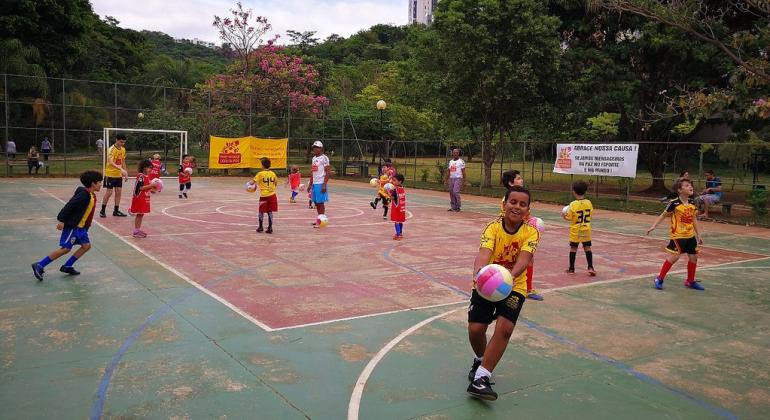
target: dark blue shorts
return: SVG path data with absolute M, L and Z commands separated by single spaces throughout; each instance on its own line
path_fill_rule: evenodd
M 65 227 L 62 231 L 59 244 L 61 248 L 71 249 L 75 245 L 84 245 L 90 243 L 90 239 L 88 235 L 88 230 L 83 228 L 73 228 Z

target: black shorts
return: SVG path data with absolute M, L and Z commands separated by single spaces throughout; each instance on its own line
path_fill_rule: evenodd
M 468 312 L 468 323 L 475 323 L 490 324 L 497 316 L 501 316 L 516 324 L 519 315 L 526 297 L 514 291 L 504 300 L 497 302 L 490 302 L 479 295 L 474 288 L 470 300 L 470 304 Z
M 122 188 L 123 184 L 123 178 L 121 177 L 104 177 L 104 181 L 103 186 L 108 189 L 118 188 Z
M 689 237 L 691 238 L 671 239 L 666 249 L 668 251 L 675 254 L 698 254 L 698 243 L 696 237 Z
M 591 241 L 584 241 L 586 242 L 582 242 L 583 247 L 588 247 L 592 246 L 592 245 Z M 576 242 L 569 242 L 571 248 L 572 247 L 578 247 L 580 243 Z
M 180 192 L 186 189 L 189 190 L 191 189 L 191 182 L 187 182 L 185 183 L 180 183 L 179 186 L 179 190 Z

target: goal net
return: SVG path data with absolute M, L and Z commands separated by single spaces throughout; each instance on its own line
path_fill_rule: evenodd
M 109 149 L 115 142 L 116 135 L 121 134 L 126 135 L 126 169 L 130 172 L 135 172 L 138 164 L 139 160 L 150 158 L 155 154 L 159 154 L 164 165 L 161 176 L 175 178 L 177 174 L 177 166 L 182 164 L 182 156 L 188 153 L 188 132 L 175 130 L 136 129 L 126 128 L 103 128 L 104 149 L 102 155 L 102 170 L 104 174 L 107 166 L 107 154 Z

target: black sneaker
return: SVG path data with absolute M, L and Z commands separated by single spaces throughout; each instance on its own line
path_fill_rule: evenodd
M 115 210 L 113 213 L 113 216 L 122 217 L 127 217 L 127 215 L 123 213 L 119 210 Z
M 256 230 L 257 233 L 260 233 L 264 231 L 263 226 L 260 225 Z
M 265 231 L 266 234 L 272 234 L 273 232 L 273 231 L 272 227 L 268 227 Z
M 59 268 L 61 272 L 66 273 L 70 275 L 78 275 L 81 273 L 73 268 L 75 267 L 69 266 L 63 266 Z
M 374 209 L 376 209 L 376 205 L 372 200 L 370 203 L 370 206 Z
M 187 199 L 188 198 L 187 193 L 183 193 L 184 198 Z
M 483 376 L 471 382 L 467 388 L 467 392 L 472 396 L 480 399 L 492 401 L 496 400 L 498 398 L 498 394 L 492 390 L 489 378 L 485 376 Z
M 40 281 L 44 280 L 43 279 L 44 269 L 39 263 L 32 263 L 31 265 L 33 272 L 34 276 Z
M 105 210 L 104 212 L 103 210 L 99 212 L 99 216 L 102 218 L 106 218 L 107 216 L 105 212 Z
M 481 365 L 482 361 L 478 359 L 474 358 L 471 369 L 470 370 L 468 374 L 468 378 L 469 382 L 473 382 L 475 377 L 476 372 L 479 366 Z

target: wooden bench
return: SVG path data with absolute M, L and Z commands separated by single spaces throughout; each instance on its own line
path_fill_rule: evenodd
M 712 206 L 721 206 L 721 214 L 724 216 L 731 216 L 731 210 L 734 203 L 725 201 L 720 202 L 715 204 L 712 204 Z

